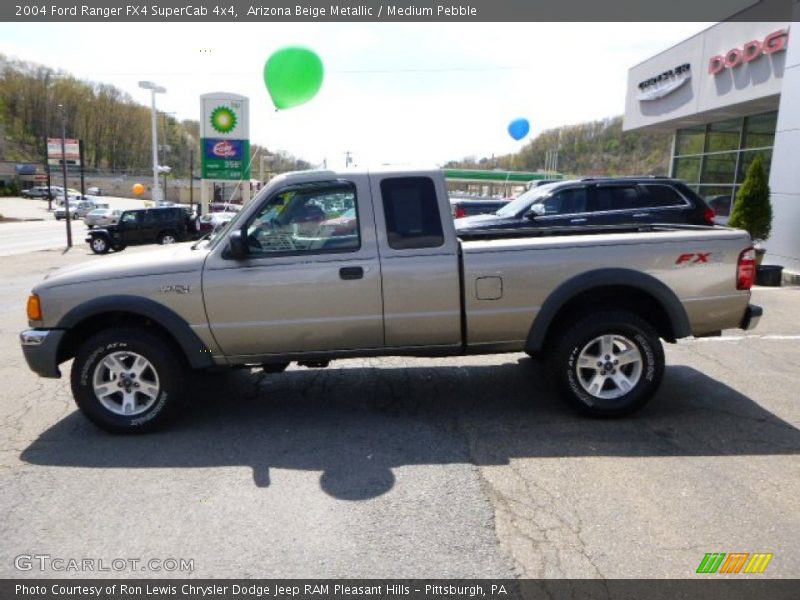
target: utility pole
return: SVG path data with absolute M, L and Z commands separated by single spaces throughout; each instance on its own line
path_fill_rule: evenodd
M 79 149 L 80 171 L 80 182 L 81 196 L 85 196 L 84 167 L 84 144 L 82 138 L 79 141 Z
M 193 185 L 194 177 L 193 179 L 194 161 L 194 149 L 190 149 L 190 158 L 189 181 L 190 209 L 190 211 L 194 209 L 193 194 Z M 199 215 L 199 208 L 198 213 Z
M 45 129 L 44 133 L 45 151 L 45 170 L 47 178 L 47 189 L 48 211 L 52 211 L 52 202 L 51 179 L 49 160 L 49 148 L 48 143 L 50 127 L 50 119 L 49 106 L 50 102 L 49 85 L 50 73 L 48 72 L 45 77 Z
M 65 218 L 67 239 L 67 247 L 71 248 L 73 244 L 72 242 L 71 219 L 69 207 L 66 160 L 65 145 L 66 130 L 65 127 L 65 111 L 63 105 L 59 103 L 59 108 L 61 112 L 62 129 L 61 144 L 61 159 L 63 179 L 64 193 Z

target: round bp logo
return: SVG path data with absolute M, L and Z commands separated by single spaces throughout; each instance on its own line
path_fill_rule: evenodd
M 220 133 L 226 134 L 229 133 L 235 129 L 237 123 L 237 119 L 235 113 L 229 107 L 221 106 L 214 109 L 211 114 L 210 119 L 211 126 Z

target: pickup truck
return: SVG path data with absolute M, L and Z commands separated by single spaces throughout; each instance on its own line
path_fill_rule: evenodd
M 563 397 L 580 412 L 599 417 L 618 417 L 640 408 L 655 394 L 665 372 L 662 341 L 718 334 L 724 328 L 754 328 L 762 311 L 749 303 L 755 268 L 751 239 L 745 232 L 715 226 L 659 225 L 521 231 L 482 231 L 471 237 L 456 237 L 442 172 L 384 170 L 363 172 L 308 171 L 277 176 L 221 230 L 207 239 L 144 253 L 107 257 L 54 271 L 32 290 L 27 307 L 30 329 L 21 333 L 21 345 L 30 368 L 43 377 L 60 377 L 59 365 L 72 358 L 71 388 L 78 407 L 94 424 L 114 432 L 144 432 L 165 424 L 186 404 L 185 384 L 192 370 L 245 367 L 280 373 L 292 360 L 309 367 L 323 367 L 336 358 L 395 355 L 436 356 L 522 352 L 547 360 Z

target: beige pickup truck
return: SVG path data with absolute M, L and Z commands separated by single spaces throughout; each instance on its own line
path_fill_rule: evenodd
M 43 377 L 60 377 L 59 364 L 72 358 L 71 381 L 75 401 L 87 417 L 102 428 L 119 432 L 147 431 L 163 424 L 185 403 L 184 382 L 191 369 L 258 367 L 280 373 L 291 361 L 320 368 L 337 358 L 393 355 L 438 356 L 523 352 L 546 359 L 565 398 L 580 411 L 596 416 L 621 416 L 641 407 L 656 391 L 664 373 L 663 340 L 719 334 L 725 328 L 753 328 L 762 311 L 749 303 L 755 268 L 750 238 L 745 232 L 717 227 L 657 226 L 498 232 L 483 231 L 470 238 L 456 237 L 443 175 L 438 171 L 383 171 L 363 172 L 300 172 L 277 177 L 224 228 L 205 240 L 132 255 L 111 256 L 54 272 L 34 288 L 28 302 L 29 329 L 20 335 L 29 368 Z

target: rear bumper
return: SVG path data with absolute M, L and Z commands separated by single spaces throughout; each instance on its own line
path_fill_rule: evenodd
M 754 329 L 757 326 L 760 319 L 763 314 L 763 308 L 757 305 L 749 304 L 742 319 L 739 329 L 748 330 Z
M 50 330 L 33 329 L 24 331 L 20 335 L 20 340 L 26 361 L 30 369 L 42 377 L 59 378 L 61 374 L 58 366 L 58 348 L 67 330 Z

